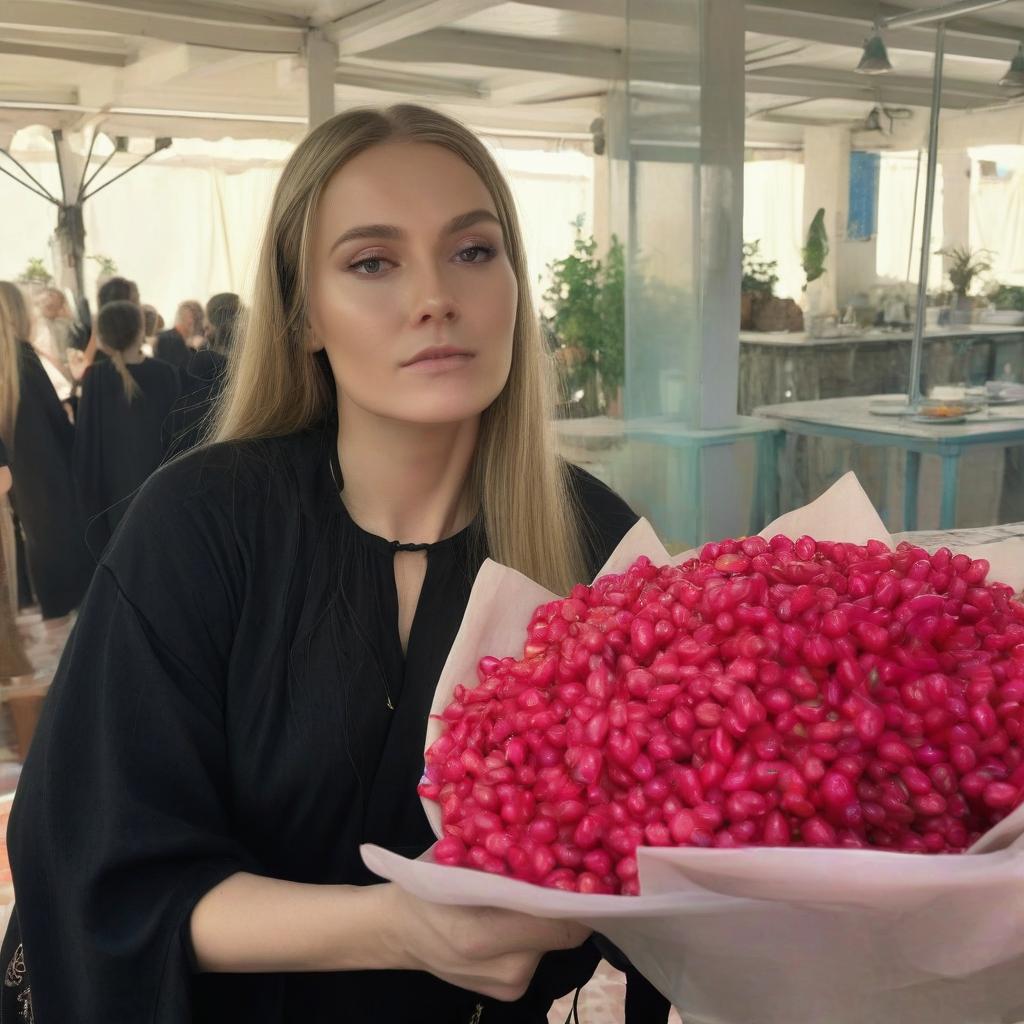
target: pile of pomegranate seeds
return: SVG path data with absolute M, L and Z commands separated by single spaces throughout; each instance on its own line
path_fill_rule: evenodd
M 697 558 L 678 566 L 656 566 L 642 556 L 623 574 L 609 575 L 535 610 L 522 658 L 482 658 L 476 688 L 459 687 L 443 714 L 446 730 L 428 750 L 420 795 L 440 802 L 445 837 L 434 848 L 439 863 L 465 865 L 579 893 L 637 894 L 637 846 L 722 847 L 804 845 L 935 853 L 961 852 L 1020 803 L 1024 781 L 1024 607 L 1004 584 L 986 582 L 989 563 L 942 549 L 933 554 L 904 542 L 894 551 L 878 541 L 861 546 L 779 536 L 707 544 Z

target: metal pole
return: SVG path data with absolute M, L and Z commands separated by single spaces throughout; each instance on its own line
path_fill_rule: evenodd
M 878 22 L 879 27 L 895 29 L 924 26 L 937 21 L 944 22 L 953 18 L 977 12 L 1007 3 L 1009 0 L 956 0 L 958 1 L 936 7 L 880 18 Z
M 921 398 L 920 380 L 923 351 L 923 341 L 930 255 L 930 246 L 938 155 L 939 117 L 941 104 L 945 37 L 945 22 L 940 22 L 937 29 L 934 68 L 925 199 L 916 315 L 910 362 L 909 404 L 913 408 L 917 406 Z
M 912 209 L 912 218 L 910 236 L 910 242 L 908 248 L 908 257 L 906 281 L 909 285 L 912 266 L 913 235 L 916 228 L 916 208 L 919 194 L 920 178 L 921 151 L 918 147 L 916 162 L 915 173 L 915 185 Z

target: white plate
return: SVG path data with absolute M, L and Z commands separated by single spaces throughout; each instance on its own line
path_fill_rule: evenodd
M 961 424 L 967 422 L 967 415 L 952 416 L 946 417 L 939 417 L 916 414 L 910 417 L 914 422 L 930 424 L 931 425 L 946 425 Z

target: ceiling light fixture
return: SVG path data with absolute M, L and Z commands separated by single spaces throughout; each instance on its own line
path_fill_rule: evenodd
M 862 57 L 856 69 L 858 73 L 871 75 L 887 73 L 893 69 L 888 57 L 887 49 L 878 26 L 876 24 L 871 35 L 865 41 Z

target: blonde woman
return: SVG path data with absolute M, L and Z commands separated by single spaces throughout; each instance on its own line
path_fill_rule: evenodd
M 12 504 L 22 526 L 29 574 L 44 620 L 60 620 L 78 606 L 88 584 L 94 563 L 85 547 L 82 522 L 73 481 L 71 464 L 74 430 L 46 372 L 30 342 L 32 324 L 28 306 L 19 288 L 11 282 L 0 281 L 0 437 L 4 442 L 13 472 Z
M 32 669 L 24 650 L 15 621 L 18 606 L 15 538 L 8 497 L 12 484 L 12 477 L 6 447 L 0 437 L 0 683 L 7 682 L 13 677 L 30 673 Z
M 510 192 L 483 144 L 460 124 L 421 106 L 349 111 L 318 127 L 299 145 L 279 180 L 261 252 L 252 309 L 234 351 L 213 443 L 158 471 L 137 496 L 97 571 L 22 775 L 8 835 L 17 905 L 4 946 L 4 962 L 19 980 L 3 990 L 10 1006 L 29 989 L 37 1021 L 242 1022 L 249 1024 L 545 1021 L 551 1000 L 588 979 L 598 959 L 584 928 L 507 913 L 423 903 L 366 872 L 358 848 L 365 841 L 417 856 L 434 842 L 416 793 L 431 697 L 485 553 L 563 592 L 595 571 L 636 517 L 598 481 L 559 462 L 550 446 L 542 357 L 519 230 Z
M 73 464 L 85 521 L 88 547 L 97 553 L 102 552 L 124 514 L 135 492 L 159 466 L 167 449 L 169 416 L 180 392 L 179 376 L 173 367 L 143 354 L 142 347 L 145 339 L 143 310 L 134 302 L 123 300 L 104 304 L 95 319 L 98 342 L 108 358 L 95 363 L 85 376 L 78 408 Z

